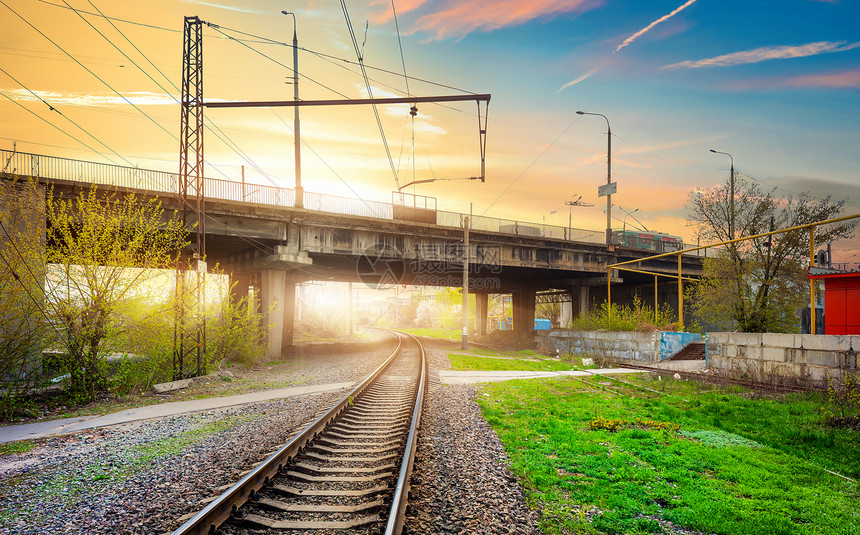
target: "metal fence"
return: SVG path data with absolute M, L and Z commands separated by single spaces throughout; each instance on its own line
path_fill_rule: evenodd
M 179 174 L 174 173 L 10 151 L 0 149 L 0 162 L 5 173 L 137 189 L 174 195 L 178 193 Z M 603 243 L 605 239 L 604 231 L 573 228 L 489 217 L 479 215 L 471 217 L 470 226 L 473 230 L 592 243 Z M 206 198 L 285 207 L 293 207 L 295 202 L 295 189 L 209 178 L 204 178 L 204 190 Z M 309 192 L 305 191 L 303 198 L 304 208 L 328 213 L 386 219 L 394 219 L 394 204 Z M 436 224 L 440 226 L 460 228 L 465 214 L 436 210 Z

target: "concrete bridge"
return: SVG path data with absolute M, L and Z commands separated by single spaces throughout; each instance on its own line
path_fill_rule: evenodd
M 604 231 L 592 231 L 479 216 L 471 217 L 467 252 L 464 246 L 466 215 L 438 210 L 433 198 L 395 193 L 392 204 L 304 192 L 304 208 L 294 208 L 292 189 L 214 179 L 205 179 L 205 239 L 207 264 L 220 264 L 235 282 L 236 297 L 247 294 L 250 286 L 260 289 L 262 310 L 268 313 L 270 354 L 277 355 L 292 342 L 296 283 L 312 280 L 354 282 L 384 286 L 399 284 L 438 286 L 462 286 L 463 262 L 468 254 L 470 291 L 477 294 L 480 335 L 486 331 L 488 295 L 495 293 L 513 294 L 514 329 L 528 335 L 533 328 L 536 297 L 547 291 L 563 302 L 563 318 L 569 319 L 606 299 L 606 265 L 648 256 L 654 252 L 604 244 Z M 179 181 L 177 174 L 0 150 L 4 178 L 33 176 L 54 183 L 54 194 L 70 194 L 92 183 L 130 190 L 144 196 L 158 196 L 166 210 L 181 210 L 177 189 Z M 638 295 L 649 303 L 655 294 L 653 275 L 625 272 L 623 278 L 613 278 L 613 302 L 628 302 Z M 676 256 L 644 263 L 642 269 L 678 274 Z M 677 306 L 677 283 L 670 281 L 658 287 L 658 300 Z M 701 258 L 682 255 L 682 273 L 687 276 L 701 273 Z

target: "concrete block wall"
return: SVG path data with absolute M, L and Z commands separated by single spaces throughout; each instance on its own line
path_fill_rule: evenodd
M 659 332 L 612 331 L 587 331 L 554 330 L 541 332 L 535 337 L 539 350 L 555 355 L 557 349 L 561 353 L 605 355 L 622 362 L 640 365 L 646 365 L 660 361 L 660 352 L 661 338 Z
M 841 379 L 846 372 L 857 373 L 860 348 L 860 335 L 827 335 L 755 333 L 723 333 L 709 333 L 708 340 L 708 367 L 723 370 L 727 374 L 761 381 L 786 380 L 801 383 L 826 384 L 828 378 Z

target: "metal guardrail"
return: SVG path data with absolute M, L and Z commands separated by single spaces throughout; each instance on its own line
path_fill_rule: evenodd
M 176 195 L 178 191 L 179 175 L 175 173 L 11 151 L 0 149 L 0 160 L 3 172 L 49 179 L 67 180 L 143 190 Z M 480 216 L 471 216 L 471 230 L 600 244 L 605 242 L 604 230 L 592 230 Z M 204 178 L 204 190 L 206 198 L 287 207 L 295 205 L 295 189 L 218 179 Z M 338 214 L 389 219 L 394 219 L 394 205 L 390 203 L 316 193 L 305 191 L 303 201 L 305 209 Z M 465 214 L 436 210 L 436 226 L 460 228 Z

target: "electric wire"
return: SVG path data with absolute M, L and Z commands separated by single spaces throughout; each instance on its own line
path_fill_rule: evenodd
M 43 304 L 33 296 L 28 287 L 21 281 L 20 277 L 16 272 L 1 250 L 0 255 L 13 277 L 21 286 L 55 333 L 62 339 L 63 335 L 59 331 L 52 321 L 50 317 L 44 308 Z M 33 279 L 35 283 L 39 284 L 41 282 L 31 270 L 29 264 L 12 238 L 1 219 L 0 222 L 0 227 L 7 238 L 10 244 L 17 253 Z
M 272 44 L 291 48 L 293 45 L 290 43 L 248 33 L 238 30 L 226 27 L 222 25 L 218 25 L 220 29 L 238 33 L 255 38 L 259 43 L 266 44 Z M 362 66 L 362 63 L 345 58 L 316 51 L 303 47 L 299 46 L 298 50 L 312 54 L 324 59 L 336 60 L 340 62 L 358 66 Z M 474 92 L 444 84 L 413 76 L 407 76 L 409 80 L 420 82 L 468 94 L 478 94 Z M 365 64 L 365 68 L 384 73 L 399 76 L 404 74 L 386 69 Z
M 162 125 L 147 114 L 136 105 L 87 67 L 68 52 L 52 39 L 45 34 L 25 18 L 9 6 L 4 0 L 0 0 L 0 4 L 2 4 L 14 14 L 34 30 L 41 35 L 59 49 L 71 59 L 112 91 L 148 119 L 160 129 L 166 133 L 177 142 L 180 142 L 179 138 L 168 130 Z
M 358 61 L 360 65 L 369 99 L 373 99 L 372 87 L 368 78 L 363 59 L 363 55 L 359 49 L 354 30 L 350 20 L 348 11 L 345 0 L 340 0 L 341 6 Z M 373 102 L 372 106 L 385 151 L 387 156 L 397 189 L 400 190 L 400 183 L 385 135 L 377 105 Z
M 481 216 L 485 215 L 490 210 L 518 181 L 523 178 L 534 165 L 553 147 L 579 120 L 579 116 L 577 116 L 556 138 L 553 142 L 546 147 L 498 196 L 486 208 L 482 213 Z
M 202 22 L 227 38 L 235 41 L 241 44 L 250 50 L 267 59 L 292 72 L 293 72 L 293 69 L 285 64 L 258 50 L 241 40 L 236 39 L 222 31 L 220 25 L 210 22 L 204 21 Z M 349 99 L 349 97 L 334 89 L 305 75 L 302 75 L 303 78 L 346 99 Z
M 174 100 L 177 104 L 181 104 L 179 99 L 170 90 L 166 88 L 109 38 L 82 15 L 82 11 L 70 6 L 66 0 L 62 0 L 64 4 L 97 33 L 160 89 Z M 219 130 L 216 134 L 207 124 L 206 126 L 215 136 L 236 153 L 263 176 L 276 185 L 269 175 L 264 172 L 248 155 L 219 128 L 209 120 L 209 122 Z M 109 20 L 104 15 L 92 1 L 88 0 L 91 6 L 98 12 L 98 16 L 105 18 L 110 25 L 163 77 L 170 83 L 177 92 L 181 90 L 137 47 L 132 43 L 130 39 Z M 223 176 L 229 179 L 228 175 L 218 166 L 207 161 L 207 163 Z
M 177 137 L 169 132 L 165 128 L 136 106 L 97 75 L 90 70 L 58 44 L 42 32 L 25 18 L 14 10 L 4 1 L 0 0 L 3 5 L 12 12 L 33 29 L 53 44 L 71 59 L 86 70 L 124 100 L 133 106 L 137 110 L 174 138 L 174 139 L 178 141 Z M 33 112 L 22 105 L 4 93 L 4 96 L 27 111 L 32 113 L 41 119 L 70 137 L 74 137 Z M 251 239 L 240 235 L 238 236 L 245 241 L 266 252 L 267 248 L 263 247 L 261 242 L 254 243 L 250 241 Z M 99 153 L 98 151 L 78 140 L 82 144 L 94 152 Z M 131 166 L 131 162 L 120 156 L 123 160 Z M 217 221 L 213 217 L 206 215 L 207 219 L 212 219 L 213 221 Z M 187 201 L 180 201 L 186 204 L 188 204 Z M 237 228 L 232 230 L 239 232 Z M 76 11 L 75 9 L 70 7 L 68 8 Z
M 405 56 L 403 51 L 401 35 L 395 5 L 395 1 L 391 0 L 391 4 L 397 37 L 406 90 L 407 98 L 412 96 L 409 86 L 409 81 L 405 61 Z M 410 109 L 411 125 L 411 156 L 412 170 L 413 194 L 415 190 L 416 173 L 415 158 L 415 117 L 417 114 L 417 108 L 414 104 Z
M 42 117 L 19 102 L 4 92 L 0 92 L 3 96 L 26 111 L 72 139 L 76 141 L 94 153 L 105 157 L 110 160 L 110 158 L 93 147 L 92 147 L 48 120 Z M 122 159 L 131 165 L 129 161 Z M 112 161 L 112 163 L 116 163 Z

